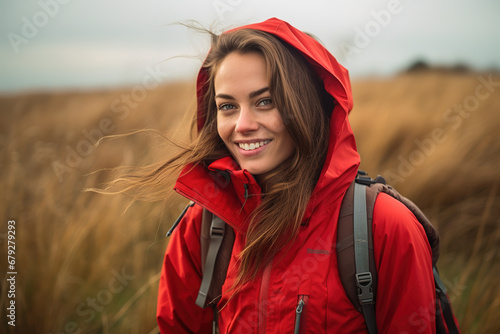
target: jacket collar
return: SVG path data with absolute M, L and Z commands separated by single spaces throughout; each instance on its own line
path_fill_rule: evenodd
M 178 179 L 175 186 L 176 191 L 189 199 L 206 208 L 236 229 L 246 231 L 250 214 L 254 211 L 260 202 L 261 189 L 253 176 L 246 170 L 242 170 L 231 157 L 226 157 L 215 161 L 206 168 L 200 165 L 195 166 L 191 165 L 185 167 Z

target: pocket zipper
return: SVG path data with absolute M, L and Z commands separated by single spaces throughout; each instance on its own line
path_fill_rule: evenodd
M 294 334 L 299 334 L 300 328 L 300 322 L 304 306 L 305 306 L 304 296 L 302 296 L 297 305 L 296 310 L 295 325 Z

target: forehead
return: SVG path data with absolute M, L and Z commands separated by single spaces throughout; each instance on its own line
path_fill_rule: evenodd
M 233 52 L 226 56 L 221 62 L 215 72 L 214 81 L 215 92 L 217 93 L 221 90 L 235 90 L 246 87 L 263 85 L 267 85 L 267 68 L 265 59 L 259 52 L 241 53 Z

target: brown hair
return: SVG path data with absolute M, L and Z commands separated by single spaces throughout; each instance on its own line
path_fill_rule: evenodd
M 204 118 L 204 124 L 195 140 L 178 155 L 164 163 L 144 170 L 132 178 L 128 177 L 120 179 L 125 183 L 129 182 L 126 190 L 133 190 L 151 198 L 150 188 L 155 188 L 159 185 L 171 180 L 172 171 L 189 164 L 200 164 L 207 166 L 215 160 L 230 154 L 217 132 L 217 110 L 215 102 L 214 78 L 220 64 L 228 54 L 235 52 L 242 53 L 257 52 L 265 58 L 267 67 L 270 92 L 274 102 L 296 146 L 294 155 L 262 180 L 261 184 L 263 191 L 261 204 L 251 216 L 244 249 L 239 256 L 239 272 L 234 286 L 239 286 L 252 279 L 269 263 L 279 250 L 295 239 L 308 203 L 322 168 L 327 150 L 329 134 L 329 114 L 333 109 L 333 99 L 325 90 L 322 82 L 307 60 L 295 49 L 275 36 L 258 30 L 243 29 L 212 36 L 211 49 L 201 69 L 207 73 L 207 82 L 202 83 L 207 88 L 203 96 L 198 97 L 198 116 Z
M 321 171 L 326 154 L 329 134 L 328 114 L 333 108 L 333 98 L 324 91 L 323 83 L 302 54 L 275 36 L 262 31 L 243 29 L 213 37 L 211 50 L 206 59 L 203 68 L 208 74 L 207 90 L 203 97 L 202 110 L 205 111 L 206 123 L 200 135 L 206 130 L 211 133 L 217 133 L 216 122 L 217 111 L 215 101 L 214 78 L 220 64 L 228 54 L 235 52 L 242 53 L 257 52 L 263 56 L 267 66 L 269 86 L 272 98 L 296 146 L 296 150 L 293 156 L 270 174 L 262 182 L 263 192 L 261 204 L 250 218 L 245 247 L 240 254 L 239 272 L 235 286 L 255 277 L 260 270 L 269 263 L 276 253 L 297 236 L 300 225 L 312 192 Z

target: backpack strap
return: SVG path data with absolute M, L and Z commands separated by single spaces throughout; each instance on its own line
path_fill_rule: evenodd
M 208 249 L 203 266 L 202 265 L 203 276 L 201 284 L 198 295 L 196 300 L 196 304 L 201 307 L 205 307 L 206 302 L 209 288 L 211 284 L 218 252 L 223 240 L 226 224 L 218 217 L 212 214 L 212 219 L 209 234 L 209 242 Z
M 234 230 L 221 219 L 207 210 L 203 208 L 201 231 L 200 236 L 201 256 L 202 280 L 196 302 L 197 305 L 203 308 L 216 305 L 220 299 L 222 292 L 222 286 L 225 280 L 230 259 L 235 236 Z
M 450 301 L 447 294 L 446 288 L 441 279 L 440 278 L 439 273 L 436 266 L 434 266 L 433 269 L 434 278 L 436 290 L 436 333 L 440 333 L 459 334 L 460 332 L 457 322 L 453 314 Z
M 376 197 L 369 187 L 364 186 L 353 181 L 344 196 L 340 211 L 337 229 L 337 250 L 338 268 L 341 281 L 347 295 L 354 307 L 360 312 L 364 314 L 362 305 L 358 296 L 358 279 L 356 274 L 360 274 L 361 283 L 365 286 L 365 292 L 371 292 L 368 298 L 362 297 L 370 305 L 374 305 L 376 297 L 377 283 L 377 271 L 374 257 L 372 231 L 372 227 L 373 207 Z M 361 196 L 365 195 L 365 208 L 366 214 L 361 216 L 357 221 L 362 223 L 366 228 L 362 227 L 367 233 L 366 237 L 368 250 L 362 253 L 358 251 L 357 260 L 355 255 L 354 236 L 354 223 L 355 189 L 358 185 L 361 191 L 357 191 L 359 197 L 357 201 L 363 203 Z M 364 269 L 356 268 L 356 261 L 363 261 L 365 264 L 363 265 Z M 369 273 L 371 276 L 371 286 L 368 287 L 369 281 L 369 275 L 362 273 Z M 368 270 L 366 270 L 366 262 L 368 262 Z M 366 255 L 368 257 L 368 261 L 366 261 Z
M 356 283 L 358 290 L 357 295 L 368 330 L 369 334 L 376 334 L 377 330 L 375 314 L 375 300 L 372 286 L 373 280 L 369 265 L 370 257 L 368 241 L 371 239 L 371 230 L 369 236 L 368 227 L 368 223 L 366 201 L 366 186 L 362 185 L 358 183 L 354 183 L 353 231 L 354 241 L 354 247 L 356 274 Z

